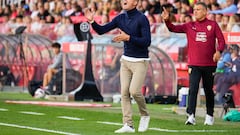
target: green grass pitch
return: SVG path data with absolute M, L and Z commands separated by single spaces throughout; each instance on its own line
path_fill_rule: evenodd
M 68 135 L 72 134 L 89 135 L 113 135 L 115 130 L 121 127 L 120 124 L 122 120 L 121 108 L 120 104 L 108 103 L 113 105 L 111 107 L 98 108 L 88 107 L 57 107 L 49 106 L 31 105 L 15 104 L 11 104 L 4 102 L 7 100 L 35 100 L 30 95 L 26 93 L 0 92 L 0 135 L 45 135 L 64 134 Z M 203 126 L 204 118 L 200 117 L 196 117 L 197 123 L 195 126 L 190 126 L 184 125 L 187 116 L 175 114 L 172 110 L 173 107 L 177 107 L 177 105 L 148 104 L 147 105 L 150 112 L 151 118 L 149 130 L 143 133 L 138 133 L 137 131 L 139 119 L 138 109 L 136 104 L 133 104 L 134 120 L 134 125 L 136 129 L 136 133 L 132 133 L 130 134 L 142 135 L 140 134 L 149 135 L 218 135 L 240 135 L 240 122 L 228 122 L 224 121 L 220 118 L 215 118 L 215 125 L 211 126 Z M 77 119 L 68 119 L 58 118 L 63 116 Z M 26 112 L 39 113 L 37 114 L 26 114 Z

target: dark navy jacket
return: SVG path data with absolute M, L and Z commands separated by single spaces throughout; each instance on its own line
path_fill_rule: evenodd
M 92 26 L 95 31 L 99 34 L 103 34 L 115 28 L 118 28 L 125 32 L 126 34 L 130 35 L 130 40 L 124 42 L 124 55 L 127 56 L 137 58 L 147 58 L 149 57 L 148 52 L 148 47 L 150 46 L 151 42 L 151 38 L 150 27 L 149 22 L 146 16 L 140 12 L 135 8 L 136 9 L 129 10 L 131 11 L 124 12 L 115 17 L 112 21 L 102 26 L 96 23 L 97 22 L 92 23 Z

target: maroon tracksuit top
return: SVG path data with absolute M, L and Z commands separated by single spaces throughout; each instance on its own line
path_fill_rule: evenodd
M 166 25 L 171 32 L 184 33 L 186 33 L 187 37 L 188 45 L 188 65 L 195 66 L 216 66 L 216 62 L 213 61 L 213 56 L 217 49 L 219 51 L 223 51 L 225 47 L 225 42 L 224 37 L 218 25 L 215 21 L 207 20 L 209 19 L 204 19 L 203 21 L 199 21 L 186 23 L 181 25 L 174 25 L 169 21 L 165 21 Z M 216 38 L 218 43 L 217 48 L 216 45 Z

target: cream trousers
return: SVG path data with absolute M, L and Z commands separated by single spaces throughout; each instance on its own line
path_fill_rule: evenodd
M 133 126 L 132 114 L 131 97 L 132 96 L 136 102 L 138 106 L 141 116 L 147 116 L 149 115 L 146 107 L 145 97 L 143 95 L 141 91 L 141 89 L 145 80 L 145 77 L 147 72 L 149 61 L 145 60 L 137 62 L 132 62 L 121 59 L 120 75 L 121 91 L 121 102 L 123 117 L 123 124 L 127 123 L 129 127 L 130 126 Z

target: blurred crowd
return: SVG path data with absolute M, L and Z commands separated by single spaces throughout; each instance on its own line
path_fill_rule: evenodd
M 98 22 L 103 24 L 108 22 L 115 16 L 122 12 L 120 0 L 0 0 L 0 24 L 1 28 L 0 33 L 12 33 L 18 27 L 22 25 L 28 26 L 26 32 L 31 32 L 33 33 L 41 31 L 45 32 L 51 30 L 51 29 L 56 32 L 60 35 L 72 30 L 73 29 L 67 29 L 66 26 L 73 23 L 72 17 L 80 17 L 84 14 L 83 10 L 88 7 L 95 11 L 98 17 Z M 161 33 L 165 30 L 165 26 L 160 25 L 163 21 L 160 15 L 164 7 L 171 12 L 170 16 L 172 22 L 179 23 L 183 23 L 188 22 L 194 20 L 193 15 L 193 6 L 198 0 L 140 0 L 139 1 L 137 8 L 145 14 L 148 18 L 150 22 L 151 28 L 151 33 Z M 205 2 L 208 6 L 209 13 L 208 16 L 209 19 L 214 20 L 218 22 L 222 30 L 228 32 L 233 32 L 240 31 L 240 25 L 238 24 L 240 21 L 240 2 L 237 0 L 199 0 Z M 44 28 L 45 24 L 49 27 Z

